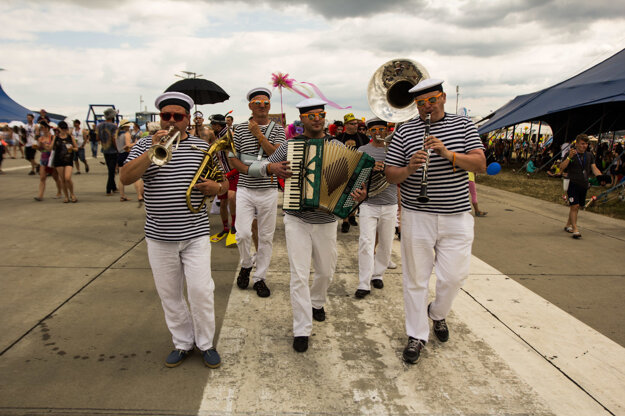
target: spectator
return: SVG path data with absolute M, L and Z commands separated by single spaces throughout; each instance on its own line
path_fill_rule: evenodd
M 76 174 L 81 174 L 80 169 L 80 165 L 79 161 L 82 161 L 85 166 L 85 172 L 89 173 L 89 167 L 85 155 L 85 150 L 84 148 L 86 143 L 85 139 L 85 135 L 86 131 L 81 128 L 81 121 L 76 119 L 72 122 L 74 127 L 71 133 L 78 147 L 77 151 L 74 154 L 74 160 L 76 168 Z
M 62 190 L 65 196 L 63 203 L 78 202 L 74 192 L 73 182 L 71 177 L 73 168 L 74 154 L 78 148 L 74 139 L 68 130 L 68 125 L 64 120 L 58 123 L 59 131 L 58 135 L 53 138 L 51 147 L 54 151 L 53 165 L 58 175 Z
M 130 133 L 130 129 L 131 125 L 130 121 L 124 119 L 120 122 L 119 126 L 116 140 L 117 158 L 117 166 L 122 167 L 125 161 L 129 154 L 130 150 L 132 146 L 132 137 Z M 120 179 L 120 185 L 118 188 L 120 191 L 120 202 L 129 201 L 125 193 L 125 188 Z
M 56 170 L 49 166 L 52 147 L 52 137 L 50 131 L 50 125 L 44 121 L 39 123 L 39 136 L 37 146 L 40 152 L 40 160 L 39 171 L 40 179 L 38 191 L 38 196 L 33 198 L 37 201 L 43 201 L 43 195 L 44 195 L 46 179 L 48 175 L 52 175 L 57 187 L 57 198 L 61 197 L 61 185 Z
M 25 150 L 25 159 L 31 163 L 31 169 L 28 175 L 36 175 L 38 168 L 37 162 L 36 164 L 35 159 L 37 144 L 36 136 L 38 127 L 34 123 L 34 114 L 27 114 L 27 122 L 25 126 L 26 137 Z
M 112 107 L 104 111 L 105 121 L 101 122 L 97 125 L 97 137 L 102 147 L 102 152 L 104 156 L 108 172 L 108 177 L 106 187 L 106 192 L 107 196 L 111 196 L 113 193 L 118 192 L 115 182 L 115 174 L 117 163 L 117 150 L 116 146 L 117 128 L 115 122 L 117 115 L 117 113 Z

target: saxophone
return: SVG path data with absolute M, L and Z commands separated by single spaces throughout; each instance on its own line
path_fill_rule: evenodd
M 222 182 L 225 177 L 224 173 L 215 159 L 216 154 L 221 151 L 230 151 L 236 153 L 232 136 L 232 133 L 229 129 L 225 135 L 215 140 L 208 150 L 208 152 L 192 144 L 193 149 L 198 150 L 206 154 L 200 166 L 187 190 L 186 195 L 187 206 L 192 213 L 198 213 L 207 203 L 212 203 L 213 196 L 205 195 L 198 207 L 194 207 L 191 201 L 191 194 L 196 184 L 200 178 Z

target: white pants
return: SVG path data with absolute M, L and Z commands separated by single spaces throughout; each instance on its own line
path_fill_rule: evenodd
M 474 221 L 473 216 L 469 213 L 449 215 L 438 215 L 402 209 L 402 232 L 401 245 L 406 328 L 408 336 L 427 341 L 429 336 L 428 307 L 428 286 L 433 266 L 436 276 L 436 295 L 430 310 L 430 318 L 437 320 L 444 319 L 450 311 L 453 300 L 469 274 Z
M 331 282 L 335 270 L 337 259 L 337 226 L 336 222 L 324 224 L 310 224 L 290 215 L 285 215 L 284 220 L 286 240 L 291 274 L 290 291 L 293 314 L 293 328 L 294 336 L 310 336 L 312 332 L 312 308 L 319 309 L 325 305 L 327 294 L 327 290 Z M 314 272 L 312 285 L 309 289 L 309 281 L 311 266 L 311 260 Z
M 212 348 L 215 331 L 214 300 L 214 284 L 211 274 L 211 245 L 209 235 L 189 240 L 177 242 L 167 242 L 146 238 L 148 251 L 148 255 L 154 278 L 157 291 L 161 299 L 167 325 L 171 333 L 174 345 L 176 349 L 191 350 L 195 344 L 202 351 Z M 187 290 L 190 311 L 184 296 L 184 284 L 186 280 Z
M 391 256 L 397 213 L 397 204 L 391 205 L 378 205 L 362 204 L 360 207 L 359 226 L 360 230 L 359 243 L 359 282 L 358 289 L 370 290 L 370 281 L 373 279 L 381 279 L 388 266 Z M 378 246 L 376 251 L 375 245 L 376 239 L 376 234 L 378 237 Z
M 256 256 L 256 269 L 252 279 L 254 283 L 265 279 L 267 270 L 269 266 L 272 253 L 273 237 L 275 231 L 277 210 L 278 189 L 255 189 L 238 187 L 236 194 L 236 238 L 241 261 L 241 267 L 248 268 L 253 266 L 253 261 L 251 253 L 252 237 L 251 225 L 255 217 L 257 218 L 258 230 L 258 250 Z

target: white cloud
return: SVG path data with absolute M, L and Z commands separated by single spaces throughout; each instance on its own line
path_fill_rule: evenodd
M 224 2 L 192 0 L 141 0 L 98 2 L 72 1 L 24 2 L 9 0 L 0 5 L 2 56 L 0 82 L 13 99 L 30 108 L 43 108 L 83 119 L 89 103 L 113 103 L 129 116 L 139 109 L 140 95 L 150 111 L 154 98 L 184 70 L 194 71 L 219 84 L 232 96 L 226 103 L 202 107 L 205 113 L 233 111 L 239 121 L 249 114 L 243 95 L 250 87 L 269 84 L 272 71 L 288 72 L 292 78 L 317 84 L 329 98 L 343 105 L 352 105 L 356 115 L 370 116 L 365 93 L 369 79 L 378 66 L 390 59 L 404 57 L 420 61 L 432 75 L 446 80 L 450 112 L 455 104 L 455 85 L 460 85 L 460 106 L 469 107 L 474 115 L 485 115 L 518 95 L 541 89 L 578 73 L 621 49 L 625 39 L 621 30 L 625 23 L 624 13 L 611 2 L 596 1 L 591 8 L 580 2 L 550 1 L 479 2 L 460 0 L 442 3 L 430 1 L 308 1 Z M 287 91 L 283 100 L 290 121 L 296 116 L 294 105 L 301 97 Z M 329 110 L 331 119 L 340 118 L 345 111 Z M 280 109 L 278 97 L 273 101 L 274 111 Z

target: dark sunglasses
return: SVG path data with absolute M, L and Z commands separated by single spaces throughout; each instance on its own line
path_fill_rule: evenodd
M 160 116 L 163 121 L 170 121 L 173 116 L 174 122 L 179 122 L 183 120 L 187 117 L 187 114 L 175 113 L 168 113 L 162 112 L 161 111 Z

